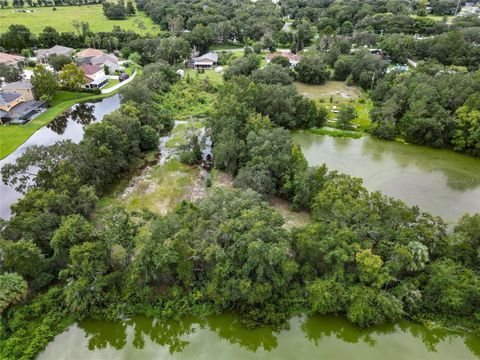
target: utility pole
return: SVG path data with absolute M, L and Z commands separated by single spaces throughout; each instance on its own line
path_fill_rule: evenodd
M 454 16 L 457 16 L 458 10 L 460 4 L 460 0 L 458 0 L 457 3 L 457 5 L 455 11 Z

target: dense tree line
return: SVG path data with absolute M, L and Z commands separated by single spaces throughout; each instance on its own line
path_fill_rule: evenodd
M 247 39 L 260 40 L 265 34 L 278 32 L 283 27 L 283 21 L 278 7 L 270 1 L 264 0 L 254 2 L 222 1 L 216 0 L 202 1 L 198 0 L 190 1 L 163 0 L 159 1 L 147 0 L 137 0 L 137 7 L 143 10 L 158 24 L 164 29 L 169 29 L 173 34 L 177 35 L 185 30 L 193 32 L 210 33 L 215 41 L 224 42 L 235 39 L 242 41 Z
M 371 113 L 373 125 L 373 134 L 386 139 L 392 139 L 398 136 L 402 136 L 411 143 L 428 145 L 438 147 L 454 145 L 456 150 L 469 152 L 478 156 L 478 149 L 480 145 L 479 129 L 476 118 L 478 111 L 478 100 L 480 93 L 480 75 L 479 71 L 469 73 L 462 69 L 445 67 L 432 63 L 426 63 L 419 66 L 415 71 L 411 71 L 405 74 L 392 73 L 387 75 L 377 86 L 372 94 L 375 106 Z

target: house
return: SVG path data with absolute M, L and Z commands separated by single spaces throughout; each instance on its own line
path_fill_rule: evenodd
M 12 66 L 17 66 L 19 62 L 20 63 L 23 62 L 26 60 L 25 58 L 21 56 L 4 53 L 0 52 L 0 63 Z
M 24 101 L 25 101 L 21 94 L 17 93 L 5 93 L 1 92 L 0 95 L 0 110 L 6 113 L 9 113 L 11 109 L 20 103 Z
M 97 65 L 107 67 L 108 69 L 109 74 L 119 73 L 123 73 L 124 71 L 124 67 L 120 65 L 119 66 L 119 61 L 117 57 L 115 55 L 111 54 L 104 54 L 102 55 L 96 56 L 90 59 L 89 63 L 93 65 Z
M 290 64 L 290 66 L 294 67 L 297 65 L 301 58 L 299 55 L 293 54 L 295 53 L 284 51 L 286 52 L 282 52 L 278 53 L 278 52 L 269 53 L 266 55 L 266 59 L 267 65 L 274 57 L 278 56 L 281 56 L 289 60 Z
M 48 58 L 53 55 L 59 56 L 63 55 L 64 56 L 69 56 L 73 55 L 74 49 L 72 48 L 59 45 L 56 45 L 49 49 L 40 49 L 35 52 L 37 59 L 37 61 L 42 63 L 46 63 L 48 62 Z
M 75 55 L 75 56 L 81 64 L 82 63 L 91 64 L 91 61 L 93 58 L 101 56 L 106 54 L 102 51 L 97 49 L 90 48 L 89 48 L 82 50 L 76 54 Z
M 1 88 L 2 93 L 10 93 L 19 94 L 23 97 L 23 101 L 29 101 L 34 100 L 34 89 L 32 84 L 28 81 L 24 80 L 20 80 L 20 81 L 5 84 L 2 89 Z
M 218 54 L 214 52 L 209 52 L 205 54 L 197 57 L 192 58 L 190 62 L 189 61 L 189 66 L 194 68 L 197 69 L 205 69 L 205 68 L 209 69 L 218 64 Z
M 8 84 L 1 89 L 0 96 L 0 124 L 4 124 L 8 122 L 13 123 L 19 123 L 23 124 L 35 117 L 45 109 L 43 102 L 34 100 L 33 95 L 33 87 L 29 82 L 23 81 Z
M 105 74 L 103 66 L 97 65 L 83 64 L 78 67 L 84 72 L 84 79 L 86 84 L 85 87 L 88 88 L 100 88 L 105 85 L 109 81 Z

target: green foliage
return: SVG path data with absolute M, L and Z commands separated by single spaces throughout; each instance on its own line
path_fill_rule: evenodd
M 347 130 L 352 129 L 352 122 L 357 118 L 357 114 L 356 111 L 353 106 L 352 106 L 348 104 L 345 104 L 340 107 L 340 110 L 338 114 L 336 124 L 339 128 L 343 130 Z
M 329 74 L 323 59 L 321 55 L 309 55 L 301 58 L 300 62 L 296 65 L 295 69 L 298 76 L 298 80 L 305 83 L 312 84 L 324 84 L 329 78 Z
M 154 128 L 148 125 L 145 125 L 141 127 L 140 134 L 140 148 L 145 151 L 156 149 L 158 148 L 159 144 L 159 138 L 157 133 Z
M 15 273 L 4 273 L 0 275 L 0 314 L 9 306 L 18 302 L 25 297 L 27 290 L 27 284 L 25 280 L 19 275 Z
M 35 95 L 37 99 L 41 99 L 45 96 L 51 97 L 55 94 L 59 87 L 58 81 L 54 73 L 48 70 L 42 65 L 37 65 L 34 70 L 31 82 L 35 89 Z
M 2 270 L 9 272 L 14 272 L 25 278 L 31 279 L 35 278 L 41 270 L 43 264 L 44 258 L 39 248 L 35 245 L 33 241 L 20 240 L 15 242 L 11 241 L 5 241 L 0 245 L 2 256 Z

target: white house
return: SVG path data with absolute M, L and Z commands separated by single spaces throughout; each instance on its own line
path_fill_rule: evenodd
M 218 54 L 214 52 L 209 52 L 207 53 L 202 55 L 191 59 L 190 66 L 196 69 L 205 69 L 205 68 L 209 69 L 217 65 L 218 61 Z

